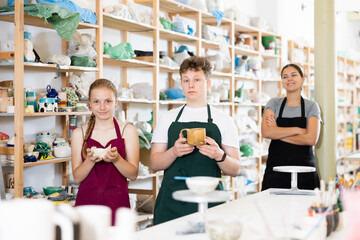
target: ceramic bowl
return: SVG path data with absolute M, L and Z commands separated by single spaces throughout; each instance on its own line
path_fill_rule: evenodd
M 40 135 L 36 136 L 36 141 L 40 141 L 44 142 L 51 147 L 52 146 L 55 139 L 55 136 L 51 135 Z
M 54 147 L 54 153 L 56 158 L 61 158 L 70 157 L 71 155 L 71 150 L 70 146 L 56 146 L 58 147 Z
M 209 193 L 215 190 L 219 183 L 220 178 L 202 176 L 198 176 L 196 177 L 191 177 L 186 179 L 186 184 L 190 191 L 191 191 L 196 194 L 204 194 Z
M 95 158 L 97 156 L 100 158 L 98 159 L 102 159 L 104 158 L 106 153 L 107 153 L 107 151 L 111 149 L 111 146 L 106 147 L 108 148 L 100 148 L 92 147 L 91 149 L 94 153 Z
M 243 228 L 243 224 L 240 220 L 234 219 L 218 219 L 216 220 L 211 220 L 206 222 L 206 227 L 205 225 L 207 235 L 209 236 L 211 240 L 219 240 L 217 239 L 226 240 L 237 240 L 240 238 Z
M 61 187 L 47 186 L 48 187 L 43 187 L 43 191 L 46 196 L 50 195 L 57 192 L 61 192 L 62 190 L 62 188 Z

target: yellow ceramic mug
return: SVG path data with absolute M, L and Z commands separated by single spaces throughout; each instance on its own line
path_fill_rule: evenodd
M 196 145 L 203 145 L 205 144 L 206 130 L 205 128 L 190 128 L 192 129 L 187 128 L 186 129 L 182 129 L 180 132 L 181 137 L 183 137 L 183 136 L 182 132 L 185 131 L 187 132 L 187 144 L 195 146 Z

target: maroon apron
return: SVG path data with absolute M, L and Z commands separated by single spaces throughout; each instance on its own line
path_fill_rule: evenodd
M 114 225 L 115 215 L 116 208 L 123 207 L 130 208 L 127 180 L 118 170 L 113 163 L 102 161 L 95 164 L 89 174 L 80 185 L 76 200 L 75 206 L 86 205 L 104 205 L 110 207 L 112 211 L 112 225 Z M 95 140 L 91 138 L 93 127 L 91 130 L 87 143 L 87 147 L 90 148 L 94 146 L 98 148 L 106 148 L 110 145 L 112 147 L 116 147 L 120 155 L 125 159 L 126 155 L 124 140 L 121 135 L 118 123 L 115 118 L 113 119 L 116 131 L 117 138 L 111 140 L 104 146 Z M 84 157 L 82 155 L 82 161 L 85 161 Z

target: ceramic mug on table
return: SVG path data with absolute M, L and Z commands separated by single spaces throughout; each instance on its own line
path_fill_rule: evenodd
M 182 129 L 180 132 L 181 137 L 184 137 L 183 132 L 184 131 L 188 132 L 186 137 L 187 139 L 187 144 L 195 146 L 198 145 L 203 145 L 205 144 L 206 130 L 205 128 L 190 128 L 192 129 L 187 128 L 186 129 Z
M 84 205 L 82 206 L 77 206 L 76 211 L 79 217 L 80 221 L 80 240 L 101 240 L 106 239 L 108 229 L 111 225 L 111 210 L 109 207 L 100 205 Z
M 73 226 L 71 221 L 67 217 L 55 211 L 55 205 L 49 201 L 41 199 L 14 199 L 16 200 L 2 201 L 0 203 L 0 239 L 3 240 L 24 239 L 31 240 L 55 240 L 55 233 L 56 225 L 60 226 L 61 232 L 62 240 L 73 240 L 73 236 L 69 233 L 73 233 Z

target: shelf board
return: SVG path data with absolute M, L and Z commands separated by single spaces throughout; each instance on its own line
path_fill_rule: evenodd
M 26 25 L 39 27 L 44 28 L 53 29 L 53 26 L 45 21 L 45 19 L 28 15 L 29 14 L 24 13 L 24 24 Z M 0 21 L 13 22 L 14 24 L 14 12 L 2 12 L 0 15 Z M 80 22 L 77 29 L 95 29 L 99 28 L 99 25 Z
M 164 65 L 160 64 L 160 71 L 163 72 L 175 73 L 179 73 L 179 67 L 175 68 L 172 68 L 166 65 Z
M 235 53 L 236 54 L 245 55 L 249 55 L 252 56 L 250 55 L 254 56 L 252 55 L 257 55 L 261 54 L 257 51 L 243 48 L 237 47 L 236 46 L 234 47 Z
M 54 116 L 74 116 L 87 115 L 91 115 L 92 112 L 88 111 L 83 111 L 85 112 L 46 112 L 40 113 L 42 112 L 28 113 L 24 113 L 24 117 L 37 117 Z
M 235 106 L 240 107 L 255 107 L 253 106 L 257 107 L 262 105 L 258 103 L 242 103 L 234 102 Z
M 270 54 L 268 55 L 263 55 L 261 56 L 265 59 L 280 58 L 280 55 Z
M 220 49 L 220 43 L 218 43 L 218 42 L 205 39 L 202 39 L 202 48 L 208 49 L 212 49 L 216 50 Z M 227 44 L 228 47 L 231 48 L 231 46 Z
M 58 70 L 56 64 L 38 63 L 28 62 L 24 62 L 24 68 L 30 70 L 34 70 L 38 71 L 40 70 L 57 72 Z M 95 67 L 89 67 L 71 66 L 60 66 L 60 71 L 63 72 L 95 72 L 99 71 L 99 69 Z M 5 63 L 0 65 L 1 68 L 12 68 L 14 67 L 14 63 Z
M 201 11 L 202 15 L 202 23 L 208 25 L 217 26 L 217 21 L 216 17 L 211 14 L 212 13 Z M 230 19 L 226 18 L 222 18 L 221 23 L 223 25 L 224 25 L 228 24 L 232 22 Z M 220 27 L 224 27 L 226 26 L 222 26 Z M 230 28 L 230 25 L 229 26 Z
M 255 81 L 259 81 L 259 79 L 257 78 L 250 78 L 239 75 L 234 74 L 236 75 L 234 75 L 236 81 L 237 80 L 244 80 Z
M 164 11 L 168 13 L 175 14 L 184 15 L 188 15 L 187 17 L 194 19 L 196 18 L 196 14 L 200 11 L 188 5 L 183 4 L 179 2 L 177 2 L 173 0 L 159 0 L 159 7 L 161 11 Z M 140 4 L 150 7 L 152 7 L 152 1 L 146 0 L 136 0 L 133 2 Z
M 239 131 L 239 134 L 259 134 L 259 132 L 257 131 L 251 130 L 247 130 L 245 131 Z
M 14 117 L 14 113 L 0 113 L 0 117 Z
M 188 35 L 170 30 L 161 29 L 159 30 L 160 34 L 160 39 L 170 41 L 181 42 L 185 42 L 189 43 L 199 40 L 197 37 Z
M 155 63 L 151 62 L 144 61 L 135 59 L 125 59 L 121 60 L 112 58 L 108 55 L 105 55 L 103 56 L 104 64 L 117 66 L 125 68 L 151 68 L 155 66 Z
M 141 180 L 155 177 L 159 175 L 160 174 L 154 173 L 152 173 L 147 175 L 141 176 L 137 176 L 137 180 Z
M 123 103 L 139 103 L 152 104 L 156 102 L 154 100 L 140 99 L 130 99 L 118 98 L 118 102 Z
M 54 159 L 44 160 L 39 160 L 36 162 L 24 163 L 24 167 L 29 167 L 42 165 L 51 164 L 62 163 L 71 161 L 71 158 L 52 158 Z
M 235 32 L 252 33 L 256 33 L 260 31 L 256 28 L 256 27 L 244 25 L 240 24 L 236 22 L 234 22 L 234 23 Z
M 281 79 L 263 79 L 262 82 L 281 82 Z
M 273 32 L 267 31 L 261 31 L 261 35 L 264 36 L 270 36 L 279 37 L 281 36 Z
M 232 103 L 230 102 L 219 102 L 217 103 L 209 103 L 209 105 L 214 106 L 232 106 Z
M 138 214 L 136 217 L 136 222 L 139 223 L 145 221 L 154 219 L 153 218 L 153 214 L 145 213 L 141 213 L 143 214 Z
M 175 104 L 173 105 L 177 104 L 175 105 L 181 105 L 186 104 L 186 101 L 182 100 L 161 100 L 160 99 L 159 104 L 164 105 Z
M 213 71 L 211 74 L 211 77 L 224 78 L 224 77 L 229 78 L 233 77 L 232 76 L 232 74 L 230 73 L 221 72 L 217 71 Z
M 243 160 L 248 160 L 256 158 L 260 158 L 260 156 L 249 156 L 247 157 L 240 157 L 241 162 Z
M 4 161 L 0 161 L 2 167 L 14 167 L 14 161 L 10 160 L 2 160 Z
M 104 27 L 106 27 L 123 31 L 136 32 L 144 32 L 151 31 L 155 30 L 155 27 L 151 25 L 146 24 L 137 22 L 131 19 L 124 19 L 107 13 L 103 13 L 103 23 Z

